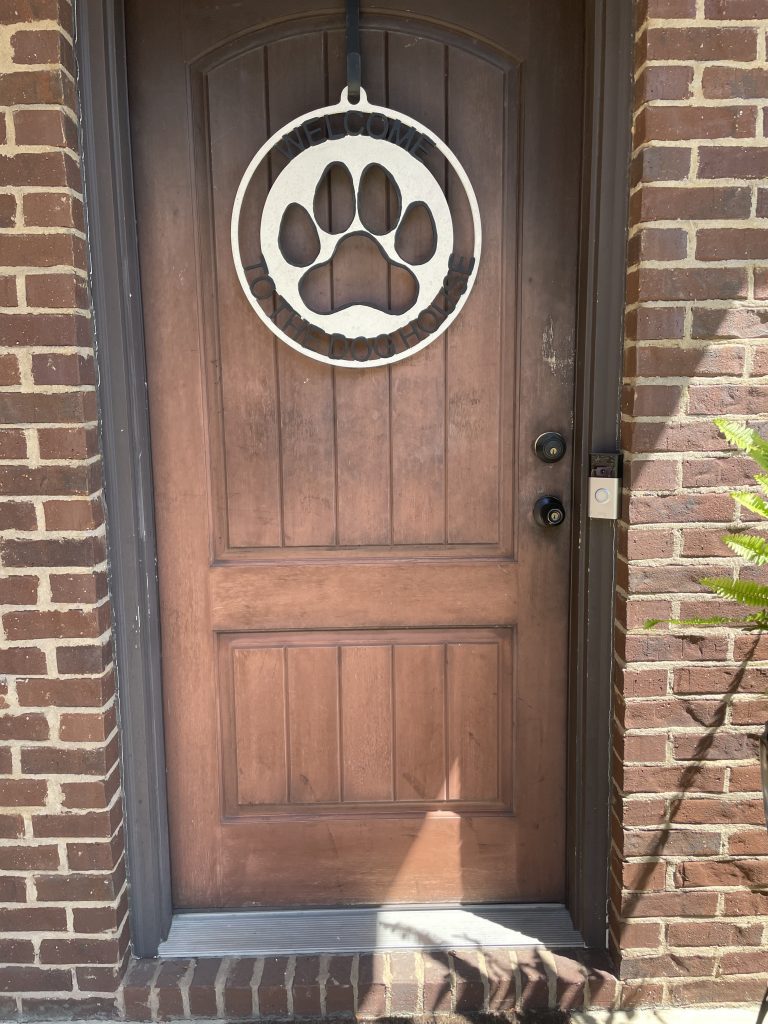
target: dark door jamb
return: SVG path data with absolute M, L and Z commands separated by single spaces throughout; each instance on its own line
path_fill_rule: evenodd
M 131 882 L 130 921 L 134 955 L 154 957 L 171 924 L 172 907 L 162 710 L 159 618 L 148 407 L 132 174 L 122 0 L 77 0 L 76 36 L 91 280 L 108 513 L 108 543 L 120 716 L 128 866 Z M 567 904 L 575 924 L 590 947 L 605 950 L 610 786 L 609 769 L 615 527 L 586 519 L 583 482 L 589 450 L 617 450 L 622 348 L 631 92 L 633 0 L 586 0 L 586 100 L 576 395 L 575 480 L 573 527 L 569 756 Z

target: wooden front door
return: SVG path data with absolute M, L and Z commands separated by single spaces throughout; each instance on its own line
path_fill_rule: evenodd
M 130 0 L 126 4 L 131 113 L 148 370 L 161 599 L 165 718 L 174 892 L 179 907 L 327 905 L 559 899 L 564 895 L 564 849 L 569 529 L 536 526 L 531 507 L 543 493 L 569 500 L 580 171 L 583 13 L 575 0 L 420 0 L 408 10 L 389 0 L 362 12 L 363 83 L 370 99 L 418 120 L 448 142 L 473 182 L 482 217 L 484 250 L 475 287 L 456 323 L 426 350 L 388 367 L 349 369 L 316 363 L 271 335 L 251 310 L 236 277 L 228 238 L 237 183 L 256 150 L 281 124 L 338 98 L 345 80 L 343 5 L 303 0 Z M 560 430 L 569 441 L 568 456 L 553 466 L 535 458 L 533 440 L 544 430 Z M 359 266 L 338 271 L 338 291 L 353 287 L 381 291 L 381 278 Z

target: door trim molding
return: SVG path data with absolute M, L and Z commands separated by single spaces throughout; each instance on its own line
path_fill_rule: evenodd
M 86 209 L 108 516 L 107 533 L 119 701 L 128 866 L 131 881 L 130 920 L 133 951 L 139 957 L 154 957 L 171 926 L 172 904 L 162 711 L 159 612 L 147 390 L 128 113 L 123 0 L 78 0 L 76 7 L 76 47 L 81 110 Z M 632 0 L 585 0 L 586 51 L 584 157 L 582 196 L 574 454 L 573 545 L 570 647 L 567 857 L 567 908 L 588 947 L 606 949 L 610 777 L 609 773 L 615 526 L 586 518 L 585 474 L 589 450 L 617 450 L 622 351 L 632 67 Z M 589 857 L 583 851 L 585 837 L 589 837 Z

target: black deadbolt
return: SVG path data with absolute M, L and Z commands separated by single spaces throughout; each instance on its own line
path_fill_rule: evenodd
M 539 459 L 547 463 L 553 463 L 559 461 L 564 456 L 566 449 L 566 443 L 564 438 L 560 433 L 549 431 L 541 434 L 536 440 L 534 446 L 535 452 Z
M 561 501 L 557 497 L 551 496 L 543 496 L 536 500 L 533 511 L 534 519 L 539 525 L 547 527 L 553 527 L 561 525 L 565 519 L 565 509 Z

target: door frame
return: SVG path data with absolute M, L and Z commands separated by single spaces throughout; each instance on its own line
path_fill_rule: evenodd
M 173 915 L 162 714 L 159 608 L 147 388 L 129 124 L 123 0 L 77 0 L 76 37 L 86 215 L 105 476 L 110 593 L 113 615 L 130 892 L 130 926 L 134 955 L 152 958 L 168 933 Z M 633 0 L 585 0 L 585 96 L 576 365 L 568 719 L 567 907 L 587 946 L 603 950 L 607 945 L 611 711 L 616 525 L 586 517 L 586 477 L 589 451 L 618 451 L 627 235 L 633 51 Z

